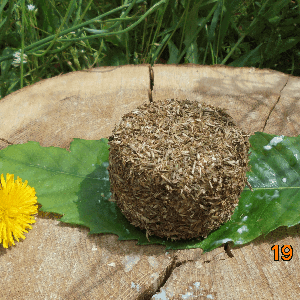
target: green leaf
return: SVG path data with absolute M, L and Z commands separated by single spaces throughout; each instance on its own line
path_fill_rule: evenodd
M 241 245 L 250 242 L 262 234 L 266 235 L 270 232 L 281 226 L 286 226 L 290 227 L 300 223 L 300 136 L 296 137 L 288 137 L 272 135 L 260 132 L 256 132 L 249 140 L 251 145 L 250 151 L 252 152 L 250 158 L 251 172 L 246 173 L 248 180 L 254 191 L 252 192 L 246 187 L 242 193 L 239 202 L 230 220 L 208 236 L 203 242 L 193 245 L 201 248 L 206 252 L 210 251 L 227 242 L 232 241 L 233 245 Z
M 192 42 L 187 50 L 185 59 L 186 59 L 188 63 L 200 64 L 199 63 L 198 59 L 199 59 L 197 43 L 196 41 L 194 42 Z
M 0 171 L 6 178 L 6 173 L 15 174 L 15 181 L 18 175 L 23 181 L 28 180 L 28 185 L 35 188 L 36 192 L 37 200 L 42 206 L 41 211 L 56 213 L 65 215 L 59 220 L 66 223 L 82 225 L 90 228 L 90 234 L 99 233 L 110 233 L 117 234 L 120 240 L 125 240 L 138 239 L 141 244 L 152 244 L 147 241 L 145 232 L 131 225 L 123 215 L 115 203 L 107 200 L 111 197 L 109 179 L 107 168 L 108 164 L 109 147 L 107 139 L 95 140 L 84 140 L 75 138 L 70 145 L 70 153 L 65 149 L 54 147 L 41 147 L 38 142 L 29 141 L 28 143 L 15 145 L 11 145 L 0 151 Z M 152 242 L 158 241 L 162 244 L 165 242 L 160 238 L 152 238 Z
M 250 137 L 251 151 L 250 159 L 251 171 L 247 173 L 248 180 L 252 186 L 253 192 L 246 186 L 241 195 L 239 204 L 230 220 L 212 233 L 205 239 L 200 238 L 191 240 L 173 242 L 151 235 L 148 242 L 145 231 L 135 227 L 128 222 L 114 202 L 109 201 L 111 194 L 107 168 L 108 164 L 109 147 L 107 139 L 91 140 L 74 139 L 70 146 L 70 152 L 64 149 L 55 147 L 41 147 L 38 142 L 30 142 L 18 145 L 12 145 L 0 151 L 0 173 L 9 173 L 28 181 L 28 184 L 36 189 L 37 200 L 42 206 L 41 210 L 65 215 L 59 221 L 72 224 L 84 225 L 90 228 L 90 234 L 105 233 L 110 233 L 118 235 L 120 240 L 138 240 L 138 245 L 155 244 L 166 245 L 167 249 L 177 249 L 202 248 L 206 253 L 230 241 L 236 246 L 250 242 L 262 234 L 266 234 L 280 226 L 292 226 L 300 223 L 300 163 L 300 137 L 286 137 L 257 132 Z
M 260 61 L 261 57 L 260 52 L 260 48 L 263 44 L 262 43 L 259 45 L 254 49 L 246 52 L 247 53 L 243 55 L 239 57 L 239 58 L 228 64 L 229 66 L 240 67 L 248 66 L 252 66 Z
M 103 58 L 101 62 L 99 62 L 99 66 L 116 66 L 123 65 L 127 64 L 127 61 L 126 56 L 120 48 L 109 47 L 111 48 L 109 49 L 108 50 L 108 54 Z

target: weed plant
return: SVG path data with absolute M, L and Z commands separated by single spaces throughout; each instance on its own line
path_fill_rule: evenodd
M 17 0 L 13 1 L 1 0 L 0 5 L 0 99 L 14 91 L 43 79 L 74 71 L 101 66 L 113 66 L 129 64 L 153 64 L 157 63 L 176 64 L 194 63 L 208 65 L 221 64 L 239 67 L 248 66 L 273 69 L 300 77 L 300 0 L 175 0 L 123 0 L 106 1 L 102 0 L 70 0 L 66 1 L 50 0 Z

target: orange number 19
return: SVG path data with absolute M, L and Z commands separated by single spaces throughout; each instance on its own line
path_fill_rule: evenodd
M 285 261 L 290 261 L 293 255 L 293 249 L 291 245 L 283 245 L 281 248 L 281 252 L 282 254 L 281 259 Z M 273 245 L 271 248 L 271 250 L 274 250 L 274 261 L 278 261 L 279 259 L 279 245 Z

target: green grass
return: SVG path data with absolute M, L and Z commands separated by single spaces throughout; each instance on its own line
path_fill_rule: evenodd
M 176 64 L 192 63 L 209 65 L 220 64 L 239 67 L 248 66 L 273 69 L 300 77 L 300 0 L 246 0 L 158 0 L 146 1 L 136 0 L 132 1 L 74 0 L 61 1 L 49 0 L 18 0 L 14 1 L 0 0 L 0 100 L 14 91 L 43 79 L 74 71 L 101 66 L 113 66 L 129 64 L 157 63 Z M 14 53 L 20 49 L 26 55 L 26 63 L 13 65 Z M 34 11 L 28 9 L 28 4 L 35 5 Z

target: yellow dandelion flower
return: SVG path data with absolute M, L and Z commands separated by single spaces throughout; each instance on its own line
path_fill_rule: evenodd
M 27 186 L 28 181 L 27 180 L 23 183 L 21 178 L 18 177 L 14 183 L 14 175 L 6 173 L 6 181 L 1 173 L 0 190 L 0 243 L 3 242 L 3 247 L 8 249 L 8 246 L 15 245 L 13 237 L 19 242 L 19 238 L 21 237 L 25 239 L 23 232 L 29 232 L 25 229 L 33 229 L 28 223 L 32 224 L 36 222 L 33 215 L 38 213 L 37 198 L 35 195 L 35 190 L 33 187 Z

